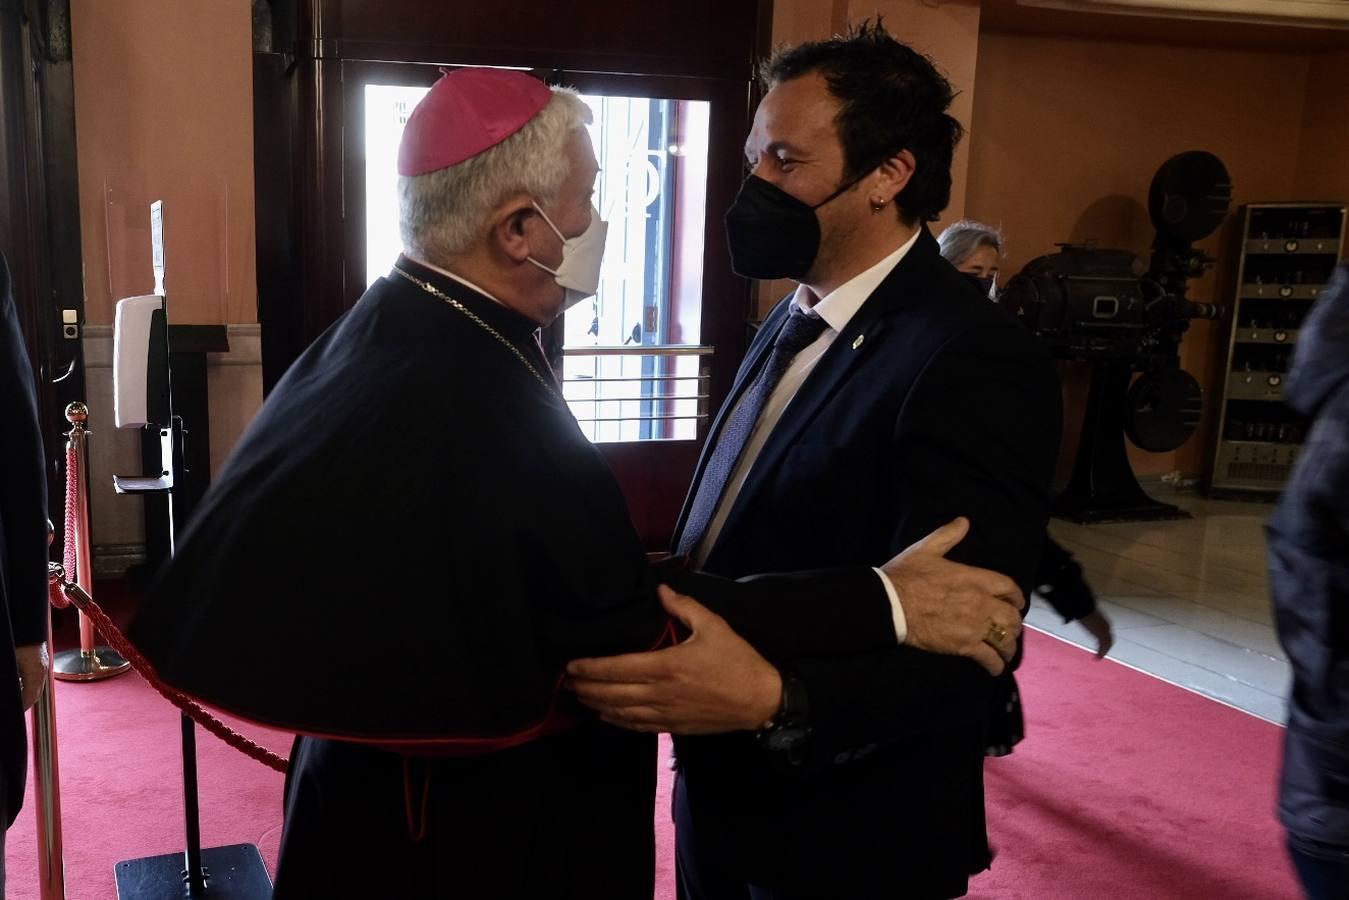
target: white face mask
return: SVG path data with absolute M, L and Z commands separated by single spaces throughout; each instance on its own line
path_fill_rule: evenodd
M 601 266 L 607 233 L 607 223 L 602 221 L 597 210 L 592 205 L 590 224 L 582 234 L 572 238 L 565 238 L 536 202 L 534 207 L 562 242 L 563 252 L 562 260 L 557 269 L 552 269 L 529 256 L 529 262 L 554 275 L 556 283 L 565 289 L 563 310 L 568 309 L 582 300 L 595 294 L 599 287 Z

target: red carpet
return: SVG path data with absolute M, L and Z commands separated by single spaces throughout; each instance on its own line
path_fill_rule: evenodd
M 1301 896 L 1283 849 L 1283 833 L 1275 817 L 1275 785 L 1283 729 L 1110 661 L 1096 662 L 1087 652 L 1042 634 L 1032 633 L 1019 679 L 1027 712 L 1027 738 L 1010 757 L 989 760 L 986 766 L 991 839 L 999 853 L 990 871 L 972 881 L 970 896 L 982 900 L 1292 900 Z
M 1281 848 L 1281 834 L 1272 814 L 1280 729 L 1111 662 L 1096 663 L 1083 651 L 1035 633 L 1020 680 L 1028 709 L 1028 738 L 1011 757 L 989 762 L 989 805 L 992 835 L 999 852 L 992 871 L 974 880 L 970 896 L 986 900 L 1277 900 L 1299 896 Z M 181 849 L 181 805 L 177 715 L 136 676 L 93 685 L 61 684 L 58 691 L 68 899 L 111 900 L 115 895 L 112 871 L 116 861 Z M 206 735 L 199 734 L 204 837 L 208 845 L 257 842 L 269 864 L 274 863 L 280 824 L 281 777 Z M 32 807 L 28 805 L 9 835 L 9 898 L 36 898 Z M 665 751 L 657 808 L 659 900 L 674 898 Z M 247 730 L 271 749 L 288 752 L 288 736 Z
M 118 861 L 182 850 L 183 844 L 182 788 L 178 713 L 137 675 L 129 674 L 104 682 L 88 684 L 57 683 L 57 707 L 67 900 L 113 900 L 116 896 L 113 868 Z M 281 821 L 282 776 L 197 729 L 203 840 L 206 847 L 249 842 L 259 845 L 269 865 L 274 865 Z M 23 811 L 8 833 L 7 897 L 13 900 L 37 900 L 35 845 L 31 773 Z M 271 749 L 289 754 L 290 736 L 249 727 L 246 733 Z

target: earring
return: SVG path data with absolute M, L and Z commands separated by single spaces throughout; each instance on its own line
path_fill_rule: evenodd
M 884 209 L 886 204 L 885 201 L 877 201 L 873 199 L 871 202 L 871 208 L 873 212 L 879 212 Z

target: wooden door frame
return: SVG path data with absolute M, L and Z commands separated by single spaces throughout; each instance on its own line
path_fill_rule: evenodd
M 64 433 L 69 427 L 63 413 L 68 402 L 85 400 L 83 333 L 85 314 L 69 0 L 0 0 L 0 143 L 4 148 L 1 176 L 5 188 L 0 200 L 0 245 L 9 261 L 18 316 L 34 371 L 48 477 L 49 516 L 55 528 L 58 548 L 64 539 Z M 74 336 L 66 337 L 61 310 L 74 310 Z
M 494 64 L 563 72 L 564 80 L 588 91 L 616 85 L 655 90 L 651 95 L 713 100 L 703 277 L 703 343 L 717 347 L 708 390 L 712 412 L 728 394 L 756 311 L 748 282 L 732 273 L 720 221 L 743 177 L 740 149 L 757 99 L 754 63 L 768 48 L 772 0 L 687 0 L 635 6 L 622 0 L 592 0 L 570 5 L 566 14 L 582 21 L 563 27 L 547 19 L 532 0 L 497 0 L 490 18 L 442 0 L 386 0 L 378 17 L 357 0 L 255 0 L 254 100 L 259 319 L 262 326 L 265 389 L 270 389 L 301 351 L 357 300 L 365 287 L 364 228 L 360 128 L 343 120 L 359 104 L 353 97 L 366 74 L 383 71 L 395 77 L 402 66 Z M 604 451 L 628 497 L 639 532 L 653 549 L 667 543 L 686 488 L 697 457 L 699 441 L 604 444 Z M 611 15 L 629 30 L 650 21 L 649 40 L 639 45 L 628 34 L 584 27 Z M 501 20 L 523 23 L 503 44 Z M 708 34 L 702 41 L 685 41 L 681 31 L 700 29 Z M 698 16 L 728 25 L 710 29 Z

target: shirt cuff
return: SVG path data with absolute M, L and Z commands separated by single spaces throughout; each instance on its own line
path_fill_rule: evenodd
M 907 637 L 907 623 L 899 596 L 893 584 L 887 575 L 879 568 L 873 569 L 881 580 L 889 600 L 897 643 L 903 644 Z

